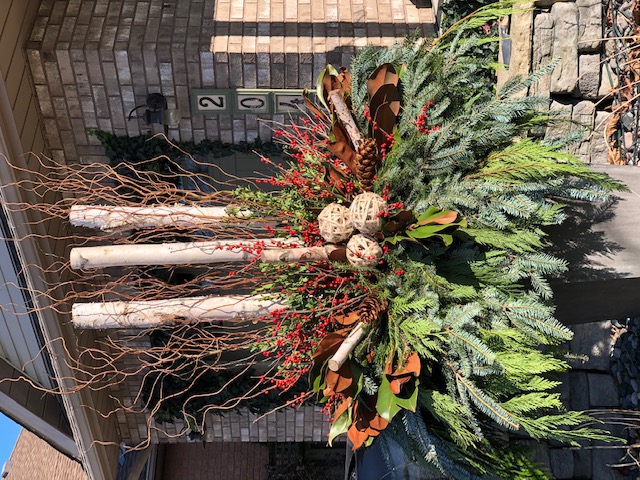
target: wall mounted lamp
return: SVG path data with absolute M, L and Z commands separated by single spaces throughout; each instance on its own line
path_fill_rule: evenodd
M 180 121 L 180 112 L 175 108 L 169 108 L 165 97 L 159 93 L 152 93 L 147 96 L 145 104 L 137 106 L 129 112 L 128 118 L 129 122 L 133 118 L 142 118 L 146 125 L 159 124 L 163 125 L 167 134 L 169 127 L 177 127 Z M 142 108 L 146 108 L 143 116 L 134 117 L 133 113 Z

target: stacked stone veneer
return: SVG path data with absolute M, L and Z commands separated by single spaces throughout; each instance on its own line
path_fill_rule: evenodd
M 510 71 L 503 76 L 534 72 L 547 66 L 554 61 L 559 62 L 556 68 L 530 89 L 529 94 L 550 97 L 550 110 L 560 114 L 561 118 L 570 119 L 595 131 L 586 135 L 581 143 L 576 147 L 576 151 L 586 163 L 607 163 L 607 150 L 603 133 L 608 114 L 604 109 L 615 84 L 604 61 L 603 20 L 604 6 L 602 0 L 586 0 L 564 1 L 541 0 L 534 3 L 535 10 L 512 16 L 510 30 L 513 51 Z M 547 136 L 556 137 L 578 127 L 567 124 L 562 126 L 555 125 L 546 132 Z
M 218 139 L 232 143 L 270 138 L 270 125 L 259 123 L 256 115 L 192 115 L 189 95 L 192 88 L 312 88 L 316 76 L 326 64 L 348 65 L 356 48 L 369 44 L 387 45 L 418 29 L 425 35 L 434 32 L 433 11 L 420 1 L 402 0 L 49 0 L 43 0 L 27 48 L 30 67 L 50 149 L 55 159 L 88 162 L 102 159 L 103 151 L 95 139 L 88 137 L 85 130 L 96 128 L 122 135 L 134 136 L 150 130 L 138 120 L 127 121 L 127 113 L 136 106 L 144 104 L 148 93 L 159 92 L 166 96 L 170 106 L 177 106 L 183 116 L 179 127 L 170 131 L 171 138 L 186 140 Z

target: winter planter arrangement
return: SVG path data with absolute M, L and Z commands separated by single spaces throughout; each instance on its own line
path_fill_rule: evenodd
M 519 94 L 546 72 L 509 82 L 498 92 L 487 91 L 477 74 L 490 66 L 487 59 L 467 55 L 481 40 L 470 32 L 508 10 L 496 6 L 484 9 L 431 42 L 413 38 L 388 49 L 368 47 L 358 52 L 349 71 L 328 66 L 318 78 L 316 101 L 307 100 L 308 113 L 299 124 L 278 127 L 276 133 L 293 160 L 284 166 L 263 158 L 277 173 L 262 181 L 277 190 L 242 187 L 234 192 L 235 213 L 215 210 L 210 224 L 256 221 L 269 239 L 182 243 L 176 256 L 193 264 L 228 262 L 246 265 L 227 274 L 259 276 L 265 281 L 249 295 L 187 298 L 188 302 L 143 303 L 112 306 L 108 316 L 82 303 L 74 306 L 78 327 L 117 327 L 118 310 L 129 312 L 120 325 L 141 327 L 147 314 L 155 325 L 179 322 L 213 322 L 217 315 L 205 306 L 222 304 L 220 319 L 248 318 L 264 326 L 253 338 L 252 351 L 272 366 L 260 379 L 264 392 L 306 390 L 284 403 L 294 406 L 306 401 L 323 403 L 332 423 L 329 442 L 346 433 L 356 449 L 395 441 L 426 465 L 451 478 L 545 478 L 511 435 L 541 441 L 552 440 L 576 445 L 583 440 L 608 440 L 607 433 L 592 427 L 588 415 L 563 408 L 553 374 L 569 369 L 560 347 L 573 333 L 555 319 L 548 278 L 566 269 L 565 261 L 546 254 L 544 227 L 564 221 L 562 199 L 600 201 L 623 186 L 583 164 L 556 144 L 529 135 L 550 119 L 539 112 L 546 100 Z M 166 214 L 183 223 L 205 213 L 204 204 L 164 214 L 145 205 L 166 229 Z M 77 268 L 94 268 L 92 252 L 78 248 L 72 254 Z M 148 222 L 123 210 L 108 221 L 120 225 L 129 216 L 143 226 Z M 170 263 L 158 252 L 158 264 Z M 191 256 L 189 249 L 205 254 Z

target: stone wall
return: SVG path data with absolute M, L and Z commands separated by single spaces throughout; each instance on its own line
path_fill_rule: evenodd
M 566 1 L 540 0 L 527 5 L 534 10 L 512 16 L 509 27 L 512 46 L 510 69 L 499 76 L 502 82 L 514 75 L 523 75 L 543 69 L 554 62 L 558 62 L 555 68 L 530 89 L 529 94 L 548 97 L 551 111 L 560 113 L 562 118 L 572 120 L 591 130 L 574 149 L 584 162 L 598 164 L 607 163 L 607 149 L 604 139 L 604 129 L 609 113 L 604 110 L 609 103 L 615 83 L 611 78 L 608 63 L 603 61 L 605 57 L 604 26 L 604 5 L 602 0 L 572 0 Z M 547 130 L 546 136 L 559 136 L 580 127 L 567 123 Z

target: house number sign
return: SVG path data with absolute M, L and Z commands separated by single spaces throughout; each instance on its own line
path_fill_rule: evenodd
M 192 89 L 192 109 L 194 113 L 207 115 L 228 114 L 274 114 L 297 113 L 304 104 L 304 99 L 301 90 L 246 89 Z

